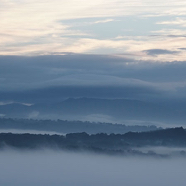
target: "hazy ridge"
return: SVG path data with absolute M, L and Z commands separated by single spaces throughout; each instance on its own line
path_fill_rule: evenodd
M 41 148 L 57 149 L 75 151 L 85 151 L 98 153 L 118 155 L 126 156 L 132 156 L 137 155 L 142 156 L 167 157 L 171 154 L 157 154 L 151 150 L 146 153 L 141 152 L 140 150 L 136 150 L 135 148 L 150 147 L 165 147 L 174 148 L 179 147 L 186 148 L 186 130 L 181 127 L 179 128 L 173 128 L 154 131 L 144 132 L 129 132 L 125 134 L 111 134 L 109 135 L 104 133 L 94 134 L 90 135 L 84 132 L 82 133 L 74 133 L 66 134 L 66 136 L 61 135 L 57 135 L 27 134 L 29 133 L 23 134 L 1 133 L 0 136 L 0 146 L 2 149 L 8 147 L 16 148 L 21 149 L 43 149 Z M 186 151 L 182 150 L 177 153 L 181 156 L 186 156 Z
M 108 134 L 112 133 L 116 133 L 121 134 L 131 131 L 138 132 L 143 131 L 147 131 L 160 129 L 160 127 L 157 127 L 153 125 L 137 125 L 129 126 L 122 124 L 117 124 L 98 122 L 92 122 L 84 121 L 86 122 L 78 121 L 57 120 L 44 120 L 24 119 L 3 118 L 0 118 L 0 129 L 6 129 L 11 131 L 11 129 L 24 130 L 29 130 L 46 131 L 50 131 L 58 133 L 69 133 L 86 132 L 90 134 L 103 133 L 108 133 Z
M 16 118 L 22 118 L 45 119 L 57 119 L 78 120 L 97 121 L 97 117 L 102 116 L 101 120 L 110 120 L 110 122 L 123 120 L 121 121 L 130 120 L 156 122 L 175 123 L 179 123 L 184 124 L 186 119 L 185 111 L 186 107 L 184 103 L 180 102 L 176 104 L 168 101 L 166 102 L 153 102 L 136 100 L 128 99 L 109 99 L 87 98 L 71 98 L 64 100 L 60 102 L 44 103 L 35 103 L 28 106 L 24 104 L 19 103 L 15 103 L 0 105 L 0 114 L 7 117 Z

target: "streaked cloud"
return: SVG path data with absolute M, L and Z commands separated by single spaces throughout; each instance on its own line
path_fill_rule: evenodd
M 115 20 L 113 19 L 107 19 L 103 20 L 95 21 L 94 24 L 105 23 L 111 22 Z
M 159 22 L 156 24 L 170 25 L 178 25 L 184 27 L 186 27 L 186 19 L 184 18 L 177 17 L 175 20 L 165 21 Z
M 146 0 L 142 1 L 110 0 L 109 1 L 101 0 L 90 1 L 80 0 L 61 1 L 57 0 L 52 1 L 34 0 L 30 1 L 24 0 L 15 1 L 7 0 L 0 0 L 0 17 L 1 21 L 0 34 L 0 55 L 40 55 L 71 52 L 73 53 L 112 54 L 119 54 L 124 53 L 135 57 L 136 56 L 142 60 L 169 61 L 180 60 L 184 60 L 186 55 L 181 51 L 172 55 L 168 54 L 163 56 L 158 55 L 154 59 L 141 51 L 155 49 L 175 51 L 179 48 L 184 48 L 185 44 L 184 40 L 180 38 L 174 39 L 163 39 L 164 35 L 170 35 L 166 30 L 178 30 L 177 34 L 183 32 L 183 28 L 185 24 L 186 4 L 183 0 L 175 1 L 163 1 Z M 154 39 L 148 36 L 153 33 L 162 34 L 162 38 L 158 38 Z M 168 25 L 172 25 L 173 28 L 167 28 Z M 87 19 L 86 23 L 81 19 Z M 77 28 L 77 22 L 81 24 Z M 99 28 L 98 25 L 106 25 Z M 174 26 L 181 26 L 182 28 L 177 28 Z M 74 22 L 69 24 L 72 19 Z M 93 27 L 88 26 L 87 22 Z M 165 30 L 164 34 L 160 32 Z

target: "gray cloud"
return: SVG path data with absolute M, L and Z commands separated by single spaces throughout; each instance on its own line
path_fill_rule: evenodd
M 56 56 L 36 56 L 30 57 L 22 56 L 0 56 L 0 93 L 1 101 L 13 101 L 28 102 L 60 100 L 69 97 L 88 97 L 111 98 L 125 98 L 140 99 L 149 98 L 149 99 L 170 97 L 171 95 L 175 97 L 184 97 L 186 75 L 185 70 L 186 66 L 186 62 L 160 63 L 148 63 L 144 61 L 137 61 L 126 58 L 121 58 L 113 56 L 99 55 L 92 55 L 66 54 L 68 55 Z
M 177 54 L 178 52 L 179 51 L 174 51 L 162 49 L 150 49 L 148 50 L 144 50 L 144 52 L 145 52 L 149 55 L 153 55 L 151 56 L 156 55 L 170 54 Z
M 174 37 L 172 38 L 177 37 L 186 37 L 186 35 L 168 35 L 168 37 Z
M 186 35 L 179 35 L 181 34 L 177 35 L 170 34 L 168 35 L 163 35 L 163 37 L 168 37 L 175 38 L 186 37 Z M 149 36 L 156 37 L 162 37 L 162 35 L 151 35 Z

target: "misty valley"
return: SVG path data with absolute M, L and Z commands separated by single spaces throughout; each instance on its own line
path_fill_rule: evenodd
M 176 186 L 174 185 L 184 186 L 185 181 L 186 153 L 186 130 L 182 127 L 164 128 L 153 126 L 137 126 L 139 125 L 130 126 L 119 124 L 59 120 L 44 120 L 24 119 L 0 118 L 0 164 L 1 168 L 0 173 L 0 183 L 4 186 L 22 186 L 26 185 L 31 186 L 35 185 L 56 186 L 63 184 L 69 186 L 102 186 L 125 185 L 134 186 L 141 185 L 151 185 L 153 186 L 162 185 Z
M 186 46 L 186 0 L 67 0 L 0 0 L 0 186 L 186 186 Z
M 179 102 L 174 106 L 174 102 L 164 101 L 142 101 L 130 99 L 111 99 L 89 98 L 70 98 L 60 101 L 42 102 L 38 102 L 31 104 L 22 101 L 12 102 L 0 102 L 0 167 L 0 185 L 7 186 L 22 186 L 26 185 L 31 186 L 37 185 L 54 186 L 64 185 L 71 186 L 107 186 L 120 185 L 135 186 L 139 185 L 166 186 L 185 186 L 186 149 L 185 108 L 186 110 L 185 102 Z
M 120 124 L 102 123 L 60 120 L 55 121 L 51 120 L 41 120 L 0 118 L 0 128 L 2 131 L 0 134 L 0 146 L 1 150 L 8 148 L 23 149 L 21 150 L 30 149 L 41 149 L 45 148 L 68 151 L 83 152 L 90 152 L 109 155 L 132 156 L 164 157 L 179 156 L 186 157 L 186 130 L 182 127 L 162 129 L 155 126 L 128 126 Z M 159 148 L 169 148 L 169 151 L 162 153 L 155 151 Z M 38 131 L 38 133 L 30 133 L 29 130 Z M 22 133 L 18 131 L 22 129 Z M 45 130 L 45 134 L 41 133 Z M 53 131 L 53 135 L 49 133 Z

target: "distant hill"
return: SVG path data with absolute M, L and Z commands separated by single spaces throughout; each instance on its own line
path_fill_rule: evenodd
M 155 131 L 137 133 L 131 132 L 124 134 L 110 134 L 110 135 L 102 133 L 90 135 L 84 132 L 82 133 L 70 133 L 65 136 L 59 135 L 52 135 L 20 134 L 4 133 L 0 133 L 0 148 L 12 147 L 22 149 L 40 149 L 47 148 L 67 150 L 74 151 L 86 151 L 100 153 L 115 155 L 136 155 L 147 156 L 164 157 L 168 157 L 170 154 L 158 154 L 154 152 L 150 151 L 146 153 L 135 149 L 138 147 L 167 147 L 171 148 L 175 147 L 179 147 L 186 148 L 186 131 L 181 127 L 179 128 L 173 128 Z M 181 155 L 186 156 L 186 152 L 182 150 L 178 153 Z
M 161 104 L 142 101 L 137 100 L 121 99 L 108 99 L 86 98 L 70 98 L 65 100 L 58 103 L 44 103 L 36 104 L 29 106 L 18 104 L 0 105 L 0 114 L 5 114 L 7 117 L 32 118 L 33 112 L 37 112 L 38 113 L 36 118 L 45 118 L 50 115 L 54 120 L 54 118 L 58 119 L 62 118 L 65 119 L 65 117 L 69 119 L 71 115 L 72 119 L 74 119 L 97 114 L 114 118 L 116 120 L 122 119 L 123 120 L 133 120 L 156 121 L 177 122 L 182 121 L 186 121 L 186 116 L 185 109 L 177 107 L 178 108 L 174 108 L 165 104 Z
M 43 120 L 23 119 L 22 119 L 0 118 L 0 131 L 1 133 L 1 129 L 7 129 L 11 131 L 11 129 L 24 130 L 29 130 L 46 131 L 50 131 L 58 133 L 70 133 L 85 132 L 90 134 L 103 133 L 108 133 L 106 134 L 114 133 L 123 134 L 130 131 L 140 132 L 141 131 L 148 131 L 161 129 L 155 126 L 151 125 L 152 126 L 141 126 L 137 125 L 133 126 L 128 126 L 121 124 L 102 123 L 88 122 L 77 121 L 57 120 L 58 121 L 50 120 Z

